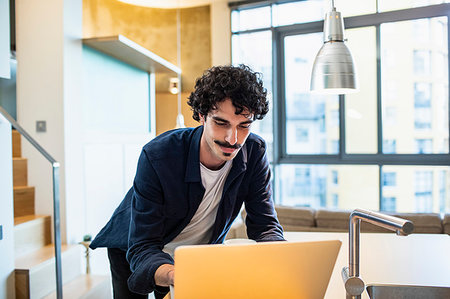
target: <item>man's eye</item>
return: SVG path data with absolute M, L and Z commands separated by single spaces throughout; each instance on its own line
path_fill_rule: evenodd
M 217 122 L 215 123 L 219 126 L 226 126 L 227 124 L 228 123 Z
M 244 124 L 239 126 L 242 128 L 247 129 L 251 127 L 251 124 Z

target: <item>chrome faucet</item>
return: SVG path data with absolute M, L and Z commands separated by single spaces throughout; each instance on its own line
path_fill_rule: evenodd
M 363 280 L 359 276 L 359 262 L 360 228 L 360 224 L 361 220 L 365 221 L 378 226 L 394 231 L 399 235 L 408 235 L 413 232 L 414 226 L 411 221 L 363 209 L 355 209 L 351 214 L 349 218 L 349 266 L 342 269 L 342 277 L 344 281 L 346 292 L 346 299 L 360 299 L 365 287 Z

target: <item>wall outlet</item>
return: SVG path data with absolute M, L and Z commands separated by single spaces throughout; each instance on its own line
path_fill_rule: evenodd
M 46 132 L 46 121 L 36 121 L 36 132 Z

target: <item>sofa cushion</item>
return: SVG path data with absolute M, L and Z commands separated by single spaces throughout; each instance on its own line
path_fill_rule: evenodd
M 443 226 L 443 229 L 444 233 L 449 234 L 450 236 L 450 214 L 445 214 L 442 222 Z
M 328 231 L 330 229 L 337 231 L 348 231 L 349 218 L 351 211 L 340 210 L 322 209 L 318 209 L 315 214 L 315 222 L 318 230 L 324 229 L 324 231 Z
M 276 205 L 275 208 L 280 223 L 285 231 L 290 231 L 303 230 L 308 227 L 315 227 L 314 216 L 314 209 L 305 207 L 293 207 Z
M 443 232 L 442 222 L 439 214 L 435 213 L 390 213 L 390 215 L 409 220 L 414 223 L 414 229 L 413 233 L 420 233 L 439 234 Z
M 311 231 L 311 229 L 315 227 L 314 214 L 314 209 L 306 207 L 294 207 L 278 205 L 275 205 L 275 209 L 277 213 L 277 217 L 279 221 L 282 226 L 284 231 Z M 244 208 L 241 213 L 242 217 L 245 221 L 246 213 Z
M 316 212 L 314 209 L 303 207 L 292 207 L 276 205 L 275 208 L 277 212 L 279 221 L 283 227 L 284 231 L 303 231 L 348 232 L 349 226 L 349 217 L 352 211 L 346 210 L 318 209 Z M 444 232 L 450 235 L 450 214 L 446 214 L 442 221 L 438 213 L 393 213 L 381 212 L 386 214 L 412 221 L 414 225 L 414 229 L 413 233 L 420 233 L 439 234 Z M 361 232 L 392 233 L 391 231 L 369 223 L 362 221 L 360 226 Z M 245 211 L 243 211 L 243 217 L 245 217 Z

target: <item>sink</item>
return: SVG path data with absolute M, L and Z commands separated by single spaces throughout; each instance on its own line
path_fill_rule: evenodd
M 371 299 L 386 299 L 390 298 L 401 299 L 421 299 L 425 298 L 430 299 L 446 299 L 450 298 L 450 287 L 439 287 L 425 286 L 405 285 L 374 284 L 370 285 L 366 285 L 366 289 Z

